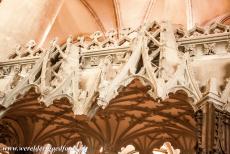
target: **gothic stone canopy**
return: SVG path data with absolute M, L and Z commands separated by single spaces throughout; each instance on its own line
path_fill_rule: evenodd
M 183 153 L 204 152 L 210 151 L 215 152 L 230 152 L 230 128 L 229 124 L 230 114 L 230 57 L 230 26 L 214 23 L 209 28 L 195 27 L 189 31 L 174 27 L 168 22 L 153 22 L 141 26 L 135 30 L 128 28 L 123 30 L 118 34 L 115 30 L 107 32 L 105 36 L 99 31 L 95 32 L 88 39 L 82 36 L 77 38 L 68 37 L 66 43 L 59 45 L 57 37 L 50 43 L 50 47 L 46 49 L 38 48 L 33 40 L 24 45 L 19 45 L 6 61 L 0 62 L 0 82 L 1 126 L 6 128 L 4 133 L 0 133 L 0 137 L 6 145 L 43 145 L 49 143 L 53 145 L 73 145 L 77 141 L 81 141 L 88 146 L 90 153 L 97 153 L 102 146 L 105 153 L 115 153 L 129 144 L 134 145 L 137 151 L 144 154 L 151 153 L 154 148 L 159 148 L 164 142 L 169 141 L 175 147 L 181 149 Z

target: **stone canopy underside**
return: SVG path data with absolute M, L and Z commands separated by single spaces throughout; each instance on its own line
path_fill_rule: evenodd
M 66 43 L 60 46 L 57 39 L 52 40 L 49 48 L 45 50 L 36 47 L 36 42 L 30 41 L 25 47 L 18 47 L 16 51 L 9 56 L 9 60 L 0 63 L 0 99 L 2 107 L 1 114 L 1 122 L 9 133 L 5 137 L 6 145 L 42 145 L 49 143 L 56 146 L 61 145 L 74 145 L 77 141 L 81 141 L 88 146 L 90 153 L 97 153 L 102 146 L 105 153 L 117 153 L 121 148 L 131 144 L 142 154 L 151 153 L 154 148 L 158 148 L 166 141 L 171 142 L 174 147 L 181 149 L 183 153 L 193 153 L 198 146 L 200 140 L 197 134 L 200 130 L 195 119 L 195 112 L 199 111 L 205 104 L 206 100 L 212 101 L 214 106 L 219 110 L 228 113 L 230 109 L 230 81 L 226 79 L 230 78 L 230 43 L 229 39 L 230 33 L 230 26 L 215 23 L 206 29 L 196 27 L 189 31 L 173 27 L 169 22 L 155 22 L 140 26 L 137 30 L 125 29 L 119 34 L 114 31 L 110 31 L 104 37 L 100 31 L 92 34 L 91 39 L 80 37 L 67 39 Z
M 12 106 L 8 108 L 7 112 L 1 122 L 7 125 L 11 135 L 6 138 L 8 145 L 18 145 L 22 146 L 29 145 L 44 145 L 47 143 L 57 146 L 65 145 L 70 146 L 74 145 L 78 141 L 83 141 L 83 143 L 89 147 L 88 152 L 94 153 L 98 153 L 101 147 L 102 147 L 112 152 L 120 151 L 121 147 L 131 144 L 135 146 L 137 151 L 144 153 L 151 153 L 154 148 L 159 148 L 164 142 L 168 141 L 172 143 L 174 147 L 178 148 L 185 152 L 193 152 L 196 142 L 194 112 L 188 101 L 191 101 L 185 92 L 179 91 L 175 94 L 170 94 L 169 98 L 160 103 L 156 102 L 146 93 L 148 89 L 138 80 L 134 80 L 127 87 L 123 88 L 117 97 L 113 99 L 105 110 L 93 107 L 92 110 L 99 110 L 91 119 L 80 116 L 75 116 L 71 110 L 71 105 L 66 98 L 57 101 L 48 108 L 38 103 L 36 99 L 39 95 L 32 89 L 21 99 L 19 98 Z

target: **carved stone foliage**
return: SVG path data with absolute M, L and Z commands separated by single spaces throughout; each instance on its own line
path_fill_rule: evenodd
M 198 153 L 202 153 L 202 136 L 203 138 L 202 133 L 202 127 L 204 122 L 203 119 L 203 115 L 202 110 L 197 110 L 199 111 L 196 111 L 195 115 L 196 123 L 197 133 L 196 131 L 197 135 L 197 139 L 196 152 Z
M 5 78 L 3 77 L 9 75 L 11 71 L 11 67 L 9 66 L 2 66 L 0 70 L 0 71 L 1 78 Z
M 111 57 L 111 59 L 112 63 L 117 65 L 122 64 L 123 64 L 127 61 L 130 56 L 131 52 L 127 51 L 128 50 L 130 49 L 126 49 L 126 50 L 114 53 L 112 53 L 112 52 L 105 55 L 88 55 L 82 56 L 81 61 L 81 67 L 84 68 L 91 68 L 97 66 L 99 66 L 100 63 L 104 61 L 104 58 L 105 60 L 107 56 Z
M 10 110 L 12 124 L 11 128 L 20 127 L 25 124 L 32 129 L 32 124 L 39 121 L 42 126 L 40 132 L 48 133 L 45 128 L 52 122 L 55 134 L 64 130 L 68 132 L 58 139 L 49 140 L 41 133 L 32 138 L 33 130 L 29 132 L 31 141 L 44 144 L 45 141 L 60 142 L 68 138 L 72 138 L 67 142 L 71 145 L 74 140 L 82 141 L 90 145 L 88 150 L 93 153 L 102 146 L 107 153 L 116 153 L 121 147 L 131 143 L 142 153 L 150 152 L 152 148 L 162 145 L 162 140 L 170 140 L 175 148 L 179 148 L 186 152 L 192 152 L 197 138 L 197 148 L 198 153 L 206 152 L 202 145 L 204 140 L 202 135 L 206 118 L 210 118 L 213 125 L 205 126 L 209 134 L 213 135 L 212 141 L 213 145 L 212 151 L 220 153 L 230 150 L 227 145 L 229 141 L 229 118 L 230 104 L 229 100 L 230 90 L 230 81 L 221 90 L 216 87 L 215 80 L 210 79 L 205 91 L 202 93 L 191 66 L 191 62 L 200 56 L 207 58 L 217 56 L 220 49 L 224 50 L 223 55 L 228 55 L 229 49 L 229 32 L 226 26 L 215 24 L 206 29 L 197 26 L 189 32 L 179 29 L 175 30 L 169 22 L 158 23 L 154 22 L 142 26 L 135 30 L 128 28 L 124 29 L 118 34 L 113 30 L 108 32 L 104 35 L 98 31 L 92 34 L 90 38 L 84 37 L 73 38 L 69 37 L 63 45 L 59 45 L 57 37 L 50 42 L 50 47 L 44 52 L 36 47 L 36 43 L 32 40 L 24 47 L 19 45 L 8 61 L 0 63 L 0 104 Z M 200 111 L 205 100 L 211 98 L 215 100 L 219 110 L 204 112 Z M 15 114 L 11 110 L 13 105 L 20 106 L 27 111 L 31 111 L 28 117 L 21 110 Z M 25 105 L 22 100 L 35 100 L 49 107 L 45 109 L 39 104 L 34 104 L 29 101 L 29 105 Z M 120 125 L 127 126 L 127 131 L 121 129 L 119 134 L 110 128 L 115 127 L 119 131 Z M 90 122 L 86 121 L 83 116 L 78 119 L 75 115 L 87 115 L 92 118 Z M 18 143 L 22 142 L 26 145 L 25 141 L 18 141 L 23 137 L 15 135 Z M 12 119 L 16 114 L 20 119 L 21 123 Z M 194 122 L 192 110 L 197 111 L 195 116 L 196 122 Z M 27 129 L 23 128 L 21 134 L 26 136 Z M 144 142 L 148 142 L 152 146 L 145 147 Z M 118 138 L 112 138 L 112 133 L 118 136 Z M 132 133 L 132 128 L 137 129 L 136 133 Z M 101 125 L 107 131 L 101 131 Z M 58 106 L 55 102 L 59 102 L 62 106 Z M 20 104 L 13 104 L 16 100 Z M 43 117 L 41 113 L 48 114 Z M 189 104 L 180 104 L 184 102 Z M 53 143 L 57 145 L 62 143 Z M 71 137 L 74 132 L 75 136 Z M 54 134 L 50 135 L 55 138 Z
M 219 23 L 214 23 L 212 24 L 211 24 L 208 30 L 209 30 L 209 34 L 215 34 L 227 32 L 227 26 Z
M 20 82 L 27 76 L 28 76 L 29 72 L 34 64 L 32 63 L 31 65 L 30 63 L 26 64 L 22 64 L 18 63 L 19 64 L 9 65 L 3 65 L 0 69 L 0 82 L 1 86 L 0 91 L 1 95 L 0 98 L 2 99 L 6 94 L 8 92 L 15 88 L 18 84 Z
M 175 33 L 175 35 L 178 40 L 181 39 L 188 38 L 193 39 L 201 37 L 210 36 L 211 38 L 211 36 L 215 37 L 217 35 L 223 35 L 228 33 L 229 31 L 228 32 L 229 27 L 226 25 L 225 25 L 218 23 L 214 23 L 210 25 L 208 26 L 210 27 L 201 27 L 197 25 L 193 26 L 195 27 L 188 31 L 187 31 L 181 28 L 176 28 Z
M 206 42 L 202 42 L 196 43 L 198 42 L 194 42 L 191 40 L 182 40 L 178 48 L 179 51 L 182 56 L 184 53 L 189 53 L 191 57 L 195 56 L 212 55 L 222 55 L 224 52 L 225 54 L 229 53 L 230 49 L 229 46 L 229 42 L 224 39 L 219 42 L 208 41 L 208 44 L 205 39 L 204 41 Z
M 226 112 L 221 111 L 217 109 L 215 109 L 215 116 L 214 120 L 215 122 L 214 129 L 214 133 L 213 150 L 218 153 L 229 153 L 230 151 L 229 145 L 230 135 L 229 133 L 230 129 L 230 123 L 229 125 L 230 119 L 230 114 Z
M 206 55 L 215 54 L 215 49 L 216 43 L 212 43 L 210 44 L 204 44 L 204 54 Z
M 198 137 L 196 149 L 197 149 L 197 153 L 228 153 L 230 152 L 229 143 L 230 135 L 229 133 L 230 129 L 229 120 L 230 116 L 229 112 L 224 111 L 220 109 L 217 109 L 215 105 L 212 100 L 208 100 L 207 103 L 202 106 L 201 109 L 196 112 L 195 117 L 197 124 L 197 133 Z
M 174 70 L 174 67 L 179 64 L 179 60 L 176 56 L 177 52 L 173 53 L 177 61 L 173 62 L 175 66 L 170 66 L 171 61 L 167 55 L 167 53 L 171 54 L 170 48 L 169 50 L 167 46 L 175 46 L 175 52 L 176 50 L 176 43 L 171 29 L 170 28 L 169 24 L 164 23 L 163 25 L 154 22 L 146 26 L 141 27 L 138 32 L 138 36 L 134 36 L 136 32 L 130 29 L 123 29 L 119 40 L 115 39 L 116 31 L 111 31 L 106 34 L 107 39 L 103 42 L 101 41 L 102 33 L 96 32 L 90 36 L 92 40 L 88 45 L 84 45 L 84 38 L 79 38 L 77 43 L 73 43 L 73 38 L 69 37 L 63 46 L 60 46 L 56 37 L 51 43 L 51 45 L 47 52 L 43 54 L 39 60 L 38 60 L 28 75 L 24 68 L 16 69 L 9 88 L 14 90 L 7 93 L 2 101 L 5 106 L 9 105 L 13 102 L 17 95 L 30 86 L 35 86 L 41 95 L 40 101 L 41 101 L 48 105 L 54 100 L 65 96 L 70 98 L 71 102 L 73 102 L 73 110 L 77 113 L 81 114 L 86 112 L 90 105 L 96 98 L 96 93 L 99 92 L 98 105 L 105 107 L 117 94 L 118 89 L 123 85 L 126 85 L 137 77 L 143 81 L 146 85 L 150 85 L 151 89 L 148 91 L 151 96 L 155 98 L 161 97 L 163 98 L 167 96 L 168 90 L 175 86 L 178 86 L 176 79 L 180 80 L 186 76 L 178 75 L 178 73 L 183 70 Z M 91 82 L 83 77 L 89 68 L 93 68 L 96 78 L 95 82 Z M 35 45 L 33 41 L 28 43 L 28 50 L 33 50 Z M 136 37 L 133 41 L 132 47 L 128 47 L 132 37 Z M 185 82 L 181 82 L 180 86 L 186 86 Z M 180 78 L 169 79 L 173 76 L 176 76 Z M 108 49 L 107 51 L 103 51 L 104 47 Z M 19 69 L 23 73 L 19 74 Z M 129 43 L 124 45 L 125 41 Z
M 205 33 L 205 29 L 202 28 L 196 25 L 193 29 L 189 31 L 189 37 L 198 37 L 204 34 Z
M 187 52 L 191 55 L 189 56 L 195 56 L 196 54 L 196 45 L 194 44 L 190 44 L 186 46 L 185 47 L 185 52 Z
M 98 31 L 93 33 L 90 37 L 90 40 L 86 42 L 84 37 L 79 37 L 77 41 L 77 45 L 81 47 L 85 52 L 90 51 L 106 49 L 110 49 L 114 48 L 125 47 L 129 46 L 131 41 L 135 36 L 135 31 L 129 28 L 125 28 L 127 29 L 122 29 L 120 34 L 116 34 L 118 33 L 114 30 L 109 31 L 103 36 L 102 32 Z M 117 37 L 118 35 L 119 37 L 119 38 Z
M 30 40 L 25 46 L 19 45 L 16 46 L 15 50 L 9 57 L 9 59 L 18 59 L 26 57 L 34 57 L 39 56 L 41 56 L 39 55 L 43 53 L 43 49 L 39 48 L 36 47 L 36 42 L 34 40 Z
M 203 27 L 196 26 L 192 29 L 189 31 L 184 30 L 180 28 L 177 28 L 174 33 L 175 36 L 177 40 L 179 46 L 179 50 L 182 52 L 187 52 L 191 53 L 191 56 L 208 55 L 220 54 L 229 52 L 229 47 L 228 43 L 229 39 L 228 37 L 229 33 L 229 26 L 217 23 L 215 23 L 207 27 L 203 28 Z M 202 50 L 201 48 L 202 45 Z
M 140 79 L 144 85 L 151 87 L 148 92 L 155 99 L 162 99 L 167 98 L 169 93 L 182 89 L 186 91 L 189 96 L 193 98 L 193 102 L 201 99 L 202 95 L 197 82 L 194 77 L 193 71 L 190 67 L 190 57 L 197 56 L 197 49 L 202 50 L 202 56 L 216 54 L 216 50 L 218 42 L 209 41 L 210 38 L 217 34 L 224 37 L 227 33 L 226 26 L 220 25 L 214 25 L 207 30 L 200 27 L 196 27 L 188 32 L 181 29 L 176 29 L 176 33 L 171 24 L 164 22 L 160 23 L 154 22 L 142 26 L 135 30 L 128 28 L 124 29 L 118 34 L 113 30 L 106 33 L 105 36 L 99 31 L 92 34 L 90 38 L 78 37 L 76 40 L 70 36 L 63 45 L 59 45 L 57 38 L 54 39 L 45 53 L 41 49 L 37 49 L 35 41 L 30 41 L 25 48 L 18 48 L 12 59 L 13 63 L 0 65 L 1 82 L 8 83 L 0 90 L 2 104 L 7 107 L 14 101 L 18 94 L 26 91 L 32 86 L 37 87 L 37 92 L 41 94 L 40 101 L 45 103 L 48 107 L 56 98 L 68 97 L 73 104 L 73 109 L 76 114 L 86 114 L 93 102 L 105 108 L 113 98 L 117 96 L 120 87 L 125 86 L 135 79 Z M 201 36 L 206 36 L 201 38 L 200 42 L 191 42 Z M 89 76 L 95 76 L 95 82 L 92 82 Z M 183 45 L 183 54 L 179 51 Z M 192 103 L 195 109 L 196 103 Z M 226 41 L 223 37 L 221 42 Z M 36 57 L 37 52 L 40 58 Z

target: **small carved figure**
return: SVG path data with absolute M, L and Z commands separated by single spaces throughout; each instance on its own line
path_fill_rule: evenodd
M 29 54 L 29 56 L 33 56 L 34 54 L 34 47 L 36 46 L 36 42 L 34 40 L 30 40 L 26 45 L 26 49 L 27 47 L 26 52 L 27 53 Z
M 215 54 L 215 49 L 216 43 L 211 43 L 209 44 L 204 44 L 204 54 L 207 55 Z
M 67 77 L 75 70 L 78 64 L 77 63 L 76 59 L 80 58 L 79 57 L 79 51 L 75 49 L 77 48 L 73 46 L 72 45 L 72 41 L 73 39 L 70 35 L 67 40 L 67 46 L 65 52 L 61 50 L 60 46 L 57 43 L 57 39 L 56 39 L 52 42 L 52 46 L 56 47 L 58 52 L 59 52 L 63 59 L 61 62 L 61 64 L 57 72 L 52 69 L 52 72 L 55 77 L 52 81 L 51 85 L 53 85 L 55 87 Z
M 185 47 L 185 52 L 188 52 L 190 56 L 195 56 L 196 55 L 195 52 L 195 44 L 190 44 L 186 46 Z
M 10 85 L 11 90 L 12 89 L 17 86 L 18 82 L 21 80 L 20 69 L 20 65 L 16 65 L 14 68 L 14 76 Z

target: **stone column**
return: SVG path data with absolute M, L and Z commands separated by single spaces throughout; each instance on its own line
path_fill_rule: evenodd
M 45 39 L 49 32 L 50 28 L 51 28 L 58 13 L 64 1 L 65 0 L 22 0 L 18 1 L 12 0 L 5 0 L 0 3 L 0 34 L 1 32 L 0 39 L 0 55 L 1 59 L 6 59 L 7 55 L 15 48 L 16 44 L 24 44 L 30 40 L 33 39 L 41 45 Z

